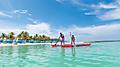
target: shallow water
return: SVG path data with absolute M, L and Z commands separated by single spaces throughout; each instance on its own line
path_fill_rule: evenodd
M 10 46 L 6 47 L 2 46 L 0 48 L 0 67 L 120 67 L 120 42 L 108 42 L 106 43 L 95 43 L 91 45 L 93 46 L 85 47 L 68 48 L 63 49 L 59 47 L 57 48 L 51 48 L 50 45 L 36 46 Z

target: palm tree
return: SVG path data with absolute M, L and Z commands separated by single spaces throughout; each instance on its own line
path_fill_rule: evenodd
M 14 32 L 9 32 L 7 36 L 5 33 L 2 33 L 0 37 L 0 38 L 4 40 L 9 39 L 13 40 L 14 39 L 16 38 L 18 40 L 25 40 L 25 42 L 29 40 L 33 40 L 31 41 L 36 40 L 36 42 L 41 42 L 38 40 L 42 40 L 42 42 L 48 41 L 46 42 L 50 41 L 50 37 L 46 36 L 47 35 L 42 35 L 36 34 L 32 36 L 30 36 L 28 32 L 23 31 L 21 32 L 15 37 L 13 36 L 15 35 Z
M 29 36 L 29 40 L 33 40 L 33 36 Z
M 42 36 L 40 34 L 38 38 L 40 40 L 42 40 Z
M 39 38 L 38 34 L 35 34 L 33 38 L 33 40 L 39 40 Z
M 22 32 L 18 34 L 16 38 L 19 40 L 23 39 L 22 38 L 22 36 L 24 32 L 23 30 Z
M 16 38 L 16 39 L 20 40 L 21 38 L 21 34 L 18 34 Z
M 12 40 L 14 40 L 15 36 L 14 38 L 14 32 L 10 32 L 8 35 L 8 38 Z
M 7 35 L 4 33 L 2 33 L 1 36 L 2 40 L 7 39 Z
M 29 37 L 29 33 L 27 32 L 22 31 L 21 33 L 17 35 L 17 38 L 20 39 L 26 40 L 31 39 Z
M 29 33 L 28 32 L 24 32 L 23 37 L 24 40 L 28 40 L 29 38 Z

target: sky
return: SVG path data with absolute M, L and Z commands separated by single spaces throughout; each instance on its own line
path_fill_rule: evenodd
M 76 37 L 77 41 L 88 40 L 116 40 L 120 39 L 120 35 L 119 37 L 120 31 L 120 0 L 0 0 L 0 33 L 16 32 L 14 33 L 17 34 L 21 32 L 22 31 L 26 31 L 30 33 L 31 35 L 34 34 L 44 34 L 51 37 L 52 38 L 56 38 L 58 37 L 60 32 L 64 33 L 66 40 L 69 40 L 70 38 L 70 31 Z

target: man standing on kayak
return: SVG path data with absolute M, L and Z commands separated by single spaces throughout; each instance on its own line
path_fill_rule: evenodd
M 64 45 L 64 34 L 60 33 L 59 40 L 60 38 L 61 45 Z
M 75 38 L 73 34 L 71 37 L 71 45 L 75 45 Z

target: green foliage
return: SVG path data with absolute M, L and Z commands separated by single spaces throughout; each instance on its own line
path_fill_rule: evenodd
M 2 33 L 0 37 L 3 39 L 7 39 L 9 37 L 4 33 Z
M 36 34 L 32 36 L 28 34 L 30 33 L 22 31 L 21 33 L 17 35 L 17 39 L 30 40 L 50 40 L 50 37 L 43 35 Z
M 50 40 L 50 37 L 43 35 L 36 34 L 32 36 L 33 35 L 29 35 L 29 33 L 25 31 L 20 32 L 15 38 L 14 34 L 15 36 L 14 32 L 9 32 L 7 36 L 5 33 L 2 33 L 0 37 L 2 39 L 12 39 L 25 40 Z

